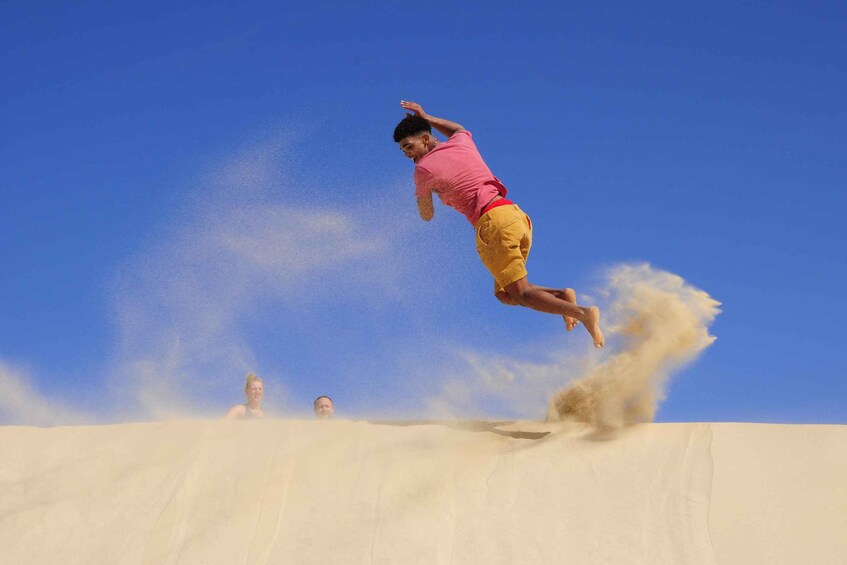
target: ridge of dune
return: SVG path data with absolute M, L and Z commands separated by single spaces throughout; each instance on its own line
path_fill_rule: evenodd
M 524 563 L 847 563 L 847 486 L 847 426 L 708 423 L 642 424 L 605 437 L 588 424 L 560 422 L 458 422 L 428 423 L 280 420 L 259 422 L 191 421 L 49 428 L 1 427 L 0 437 L 0 562 L 7 563 Z

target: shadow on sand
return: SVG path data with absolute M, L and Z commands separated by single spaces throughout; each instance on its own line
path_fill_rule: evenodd
M 425 420 L 397 421 L 385 421 L 381 420 L 373 421 L 369 420 L 368 423 L 379 425 L 397 426 L 436 425 L 444 426 L 453 429 L 465 431 L 486 432 L 515 439 L 538 440 L 550 435 L 549 431 L 540 432 L 516 431 L 497 429 L 500 427 L 516 423 L 512 421 L 433 421 Z

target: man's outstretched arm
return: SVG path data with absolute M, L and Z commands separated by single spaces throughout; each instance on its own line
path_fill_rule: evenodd
M 405 101 L 401 101 L 401 107 L 410 111 L 416 115 L 428 121 L 430 125 L 445 136 L 449 137 L 457 132 L 466 129 L 460 124 L 444 119 L 435 117 L 428 114 L 424 111 L 420 104 L 413 102 Z

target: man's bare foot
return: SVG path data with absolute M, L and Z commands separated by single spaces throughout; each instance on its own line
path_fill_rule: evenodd
M 561 290 L 561 299 L 576 305 L 576 295 L 574 289 L 566 288 Z M 577 319 L 569 316 L 563 316 L 565 323 L 566 327 L 566 331 L 570 332 L 579 323 Z
M 585 315 L 585 319 L 584 324 L 586 329 L 592 337 L 596 348 L 600 348 L 604 347 L 605 343 L 604 335 L 600 328 L 599 322 L 600 316 L 599 308 L 593 306 L 583 308 Z

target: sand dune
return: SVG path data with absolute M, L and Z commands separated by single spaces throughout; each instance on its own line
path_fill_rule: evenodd
M 286 421 L 250 422 L 188 421 L 59 428 L 5 427 L 0 430 L 0 563 L 238 564 L 242 563 L 423 564 L 630 564 L 712 564 L 847 563 L 847 426 L 728 424 L 648 424 L 631 427 L 606 440 L 585 424 L 520 422 L 395 425 L 389 423 Z

